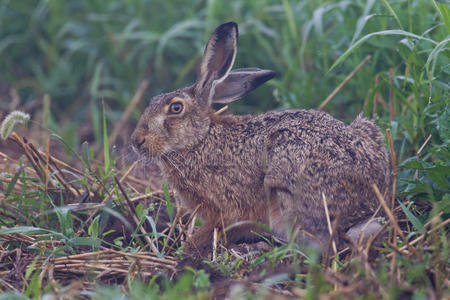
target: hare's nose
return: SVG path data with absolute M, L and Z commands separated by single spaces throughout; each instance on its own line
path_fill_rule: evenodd
M 134 136 L 132 139 L 132 142 L 134 146 L 138 149 L 140 149 L 140 148 L 145 142 L 145 137 Z

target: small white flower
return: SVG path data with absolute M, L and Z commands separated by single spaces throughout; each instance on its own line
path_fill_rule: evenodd
M 6 140 L 13 130 L 14 126 L 18 123 L 22 123 L 26 124 L 30 119 L 30 115 L 26 113 L 19 111 L 14 111 L 10 113 L 9 113 L 3 121 L 1 125 L 1 131 L 0 129 L 2 139 Z

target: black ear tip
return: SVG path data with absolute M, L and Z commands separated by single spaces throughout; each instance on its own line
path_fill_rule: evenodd
M 215 30 L 217 33 L 219 37 L 228 35 L 233 33 L 233 30 L 236 34 L 237 37 L 238 35 L 238 24 L 232 21 L 230 22 L 229 22 L 219 25 Z
M 238 24 L 236 22 L 232 21 L 228 22 L 223 24 L 226 25 L 234 27 L 238 27 Z
M 259 71 L 261 72 L 261 78 L 264 82 L 270 80 L 276 76 L 276 72 L 271 70 L 263 70 Z
M 267 70 L 267 75 L 265 76 L 270 77 L 268 80 L 274 78 L 276 76 L 276 72 L 272 70 Z

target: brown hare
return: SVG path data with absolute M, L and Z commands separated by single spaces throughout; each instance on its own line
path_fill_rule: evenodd
M 234 224 L 241 224 L 226 232 L 227 242 L 256 237 L 252 231 L 263 232 L 256 224 L 265 224 L 279 240 L 289 240 L 293 228 L 297 229 L 296 241 L 303 244 L 327 246 L 330 238 L 323 201 L 325 197 L 332 223 L 339 217 L 336 239 L 339 244 L 341 234 L 348 232 L 355 236 L 378 207 L 378 201 L 370 186 L 374 182 L 382 192 L 387 190 L 390 182 L 390 166 L 385 148 L 383 135 L 372 121 L 358 116 L 349 126 L 326 113 L 314 110 L 297 110 L 273 111 L 260 115 L 216 115 L 210 106 L 214 103 L 229 103 L 241 98 L 274 76 L 274 71 L 252 68 L 231 70 L 237 51 L 238 28 L 236 23 L 230 22 L 216 28 L 205 48 L 196 83 L 191 86 L 154 97 L 143 114 L 132 136 L 132 145 L 144 157 L 157 159 L 168 184 L 177 192 L 188 211 L 198 207 L 198 214 L 204 222 L 188 245 L 191 250 L 211 244 L 214 227 L 220 228 L 220 232 Z M 380 226 L 371 224 L 372 232 Z

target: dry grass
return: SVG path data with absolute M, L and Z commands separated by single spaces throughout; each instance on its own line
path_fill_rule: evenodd
M 44 153 L 40 151 L 30 142 L 13 132 L 10 139 L 19 146 L 26 160 L 25 164 L 2 152 L 1 169 L 12 174 L 20 165 L 26 176 L 16 178 L 4 176 L 0 180 L 12 188 L 11 193 L 21 194 L 24 188 L 35 191 L 37 195 L 60 194 L 75 202 L 83 198 L 82 204 L 64 201 L 78 221 L 73 223 L 74 237 L 86 237 L 86 228 L 100 214 L 110 198 L 122 205 L 124 216 L 135 232 L 140 232 L 134 245 L 141 245 L 136 248 L 122 248 L 103 242 L 99 247 L 79 246 L 67 251 L 55 253 L 54 249 L 67 247 L 67 241 L 57 238 L 51 233 L 16 232 L 1 234 L 0 255 L 1 272 L 0 289 L 4 291 L 13 290 L 20 291 L 30 286 L 30 274 L 35 273 L 41 287 L 48 286 L 58 296 L 62 287 L 71 286 L 73 291 L 92 291 L 95 285 L 121 284 L 126 293 L 132 293 L 127 287 L 126 282 L 137 279 L 148 283 L 153 277 L 177 278 L 183 273 L 186 262 L 180 255 L 180 246 L 192 233 L 195 214 L 188 217 L 177 204 L 171 221 L 162 217 L 157 221 L 158 231 L 165 239 L 154 235 L 150 226 L 137 213 L 137 204 L 158 205 L 162 213 L 168 205 L 163 190 L 146 190 L 145 182 L 133 177 L 130 169 L 119 172 L 109 179 L 111 184 L 97 178 L 95 173 L 73 167 L 51 155 L 48 150 Z M 275 297 L 280 300 L 303 297 L 310 292 L 303 282 L 311 281 L 318 285 L 317 292 L 327 299 L 338 297 L 358 297 L 362 295 L 378 298 L 389 298 L 391 293 L 379 275 L 381 262 L 391 259 L 390 280 L 398 284 L 402 295 L 408 295 L 408 285 L 403 283 L 406 270 L 397 260 L 402 259 L 412 262 L 424 262 L 424 256 L 436 256 L 437 267 L 427 266 L 436 288 L 428 290 L 426 294 L 435 298 L 444 295 L 449 288 L 448 272 L 450 267 L 438 257 L 443 245 L 439 242 L 450 221 L 437 216 L 425 225 L 423 232 L 412 235 L 409 229 L 410 224 L 400 207 L 390 207 L 375 185 L 374 188 L 382 208 L 388 217 L 388 221 L 382 229 L 390 231 L 390 238 L 386 240 L 384 246 L 374 243 L 374 238 L 339 252 L 333 246 L 333 255 L 328 255 L 321 264 L 299 269 L 296 264 L 307 266 L 307 260 L 303 255 L 293 259 L 296 247 L 292 245 L 274 247 L 265 243 L 223 246 L 215 239 L 213 256 L 209 264 L 201 263 L 194 265 L 196 270 L 206 270 L 211 284 L 205 297 L 215 296 L 221 298 L 232 293 L 252 293 L 259 298 Z M 31 226 L 37 219 L 21 213 L 2 194 L 0 200 L 3 209 L 1 218 L 10 224 L 24 222 Z M 84 187 L 74 183 L 63 169 L 84 177 L 89 183 Z M 288 274 L 280 282 L 268 285 L 264 283 L 279 274 Z M 122 230 L 127 240 L 132 239 L 132 234 L 121 226 Z M 254 275 L 264 269 L 265 275 Z M 330 222 L 329 227 L 332 236 L 334 231 Z M 45 211 L 44 216 L 54 212 Z M 272 266 L 268 266 L 267 261 L 272 261 Z M 324 209 L 328 208 L 324 198 Z M 311 271 L 320 266 L 319 270 Z

